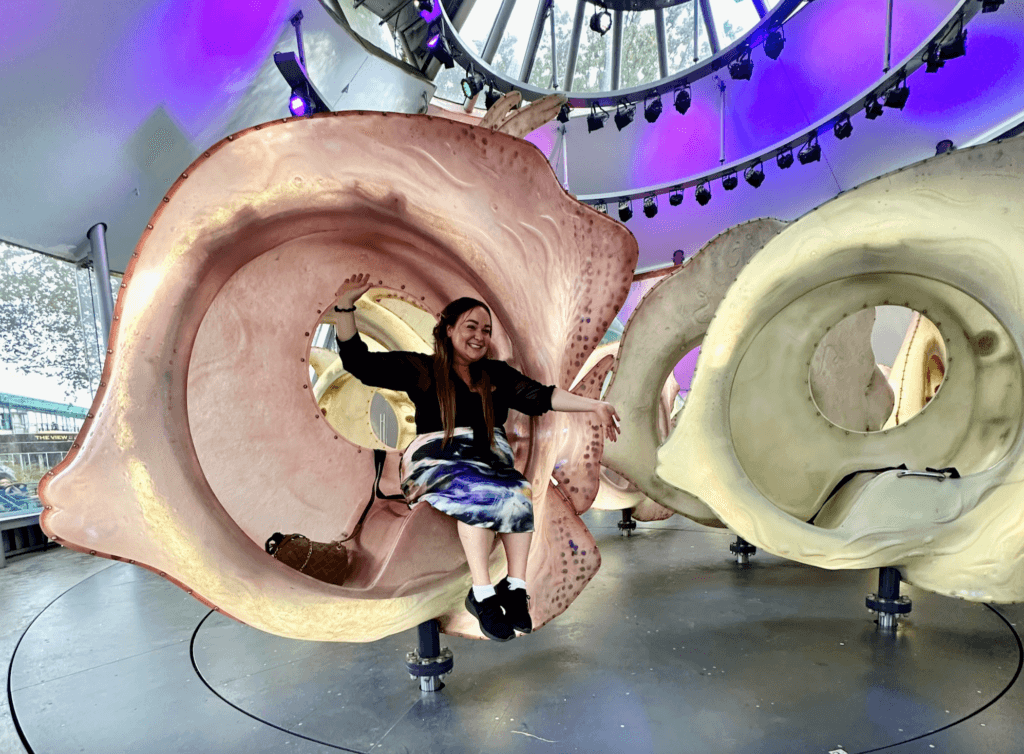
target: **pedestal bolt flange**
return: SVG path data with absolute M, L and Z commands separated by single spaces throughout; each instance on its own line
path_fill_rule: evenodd
M 439 628 L 437 620 L 430 620 L 418 625 L 419 648 L 406 654 L 406 665 L 411 679 L 419 679 L 420 689 L 424 692 L 434 692 L 445 688 L 441 678 L 451 673 L 454 665 L 453 654 L 449 648 L 440 649 Z
M 892 631 L 896 629 L 898 616 L 908 614 L 912 608 L 912 600 L 908 597 L 899 595 L 901 577 L 897 568 L 890 567 L 882 567 L 879 572 L 879 585 L 877 593 L 867 595 L 865 603 L 868 609 L 877 613 L 877 623 L 879 631 Z
M 622 518 L 618 523 L 618 527 L 621 533 L 625 536 L 631 536 L 632 531 L 636 530 L 636 522 L 632 517 L 632 508 L 622 509 Z
M 749 557 L 755 554 L 757 551 L 756 547 L 742 538 L 737 536 L 736 540 L 730 544 L 730 552 L 734 554 L 736 558 L 736 563 L 740 565 L 747 565 L 749 562 Z

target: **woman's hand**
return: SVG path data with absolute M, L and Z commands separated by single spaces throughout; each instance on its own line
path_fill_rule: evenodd
M 598 415 L 600 423 L 604 428 L 607 439 L 614 442 L 621 430 L 618 425 L 619 419 L 617 412 L 612 404 L 602 401 L 592 410 Z
M 361 273 L 352 275 L 343 282 L 336 293 L 337 300 L 334 305 L 339 308 L 351 308 L 360 297 L 368 291 L 371 286 L 368 274 Z

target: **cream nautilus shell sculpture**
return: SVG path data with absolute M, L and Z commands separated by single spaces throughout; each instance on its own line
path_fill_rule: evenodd
M 99 393 L 69 456 L 40 486 L 45 532 L 69 547 L 150 567 L 215 608 L 264 631 L 295 638 L 335 641 L 372 641 L 438 616 L 444 631 L 477 636 L 476 622 L 461 608 L 470 579 L 453 520 L 425 506 L 378 500 L 354 546 L 356 568 L 343 587 L 321 583 L 290 569 L 265 554 L 262 544 L 272 532 L 300 532 L 317 541 L 334 541 L 352 530 L 368 499 L 374 473 L 372 453 L 331 425 L 310 384 L 310 359 L 322 370 L 331 366 L 311 346 L 317 326 L 345 276 L 365 271 L 389 299 L 362 303 L 356 320 L 381 347 L 408 347 L 451 299 L 468 294 L 488 302 L 494 314 L 494 354 L 543 383 L 569 387 L 627 295 L 637 257 L 636 241 L 622 225 L 567 195 L 538 149 L 506 132 L 429 116 L 348 112 L 268 123 L 228 137 L 206 151 L 171 188 L 140 241 L 124 278 Z M 563 413 L 534 418 L 516 415 L 507 426 L 519 466 L 533 485 L 536 526 L 529 567 L 534 623 L 542 625 L 566 609 L 601 563 L 593 539 L 577 514 L 579 485 L 551 484 L 556 457 L 569 477 L 586 475 L 585 453 L 601 454 L 594 430 Z M 559 110 L 556 99 L 514 113 L 500 108 L 484 124 L 523 134 Z M 388 452 L 381 488 L 398 491 L 398 452 Z M 505 569 L 499 546 L 491 559 L 495 578 Z M 407 324 L 389 328 L 391 314 Z
M 674 432 L 657 452 L 656 481 L 674 491 L 658 501 L 689 515 L 703 508 L 753 544 L 788 558 L 831 569 L 894 566 L 913 584 L 938 593 L 982 601 L 1024 600 L 1024 434 L 1021 429 L 1024 381 L 1024 138 L 944 154 L 876 179 L 821 206 L 770 237 L 740 271 L 708 325 L 692 389 Z M 932 323 L 944 344 L 943 376 L 920 374 L 917 401 L 925 407 L 913 419 L 871 432 L 829 421 L 817 401 L 811 383 L 814 354 L 834 326 L 852 313 L 882 305 L 902 305 L 919 312 Z M 904 464 L 911 470 L 862 475 L 829 497 L 846 474 Z M 900 370 L 925 367 L 939 351 L 931 342 Z M 955 467 L 960 478 L 925 470 Z M 677 348 L 683 345 L 678 334 L 662 342 Z M 659 365 L 674 363 L 672 353 L 662 356 Z M 679 331 L 679 321 L 663 324 Z

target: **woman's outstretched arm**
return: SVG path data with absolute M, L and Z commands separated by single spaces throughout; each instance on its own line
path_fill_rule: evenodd
M 351 276 L 344 281 L 337 292 L 338 297 L 333 307 L 329 310 L 323 320 L 334 325 L 338 340 L 347 341 L 357 334 L 354 311 L 346 312 L 337 312 L 336 309 L 346 309 L 353 308 L 357 300 L 370 288 L 369 274 L 357 274 Z
M 552 410 L 568 412 L 592 412 L 597 414 L 601 423 L 604 427 L 607 438 L 612 441 L 616 440 L 619 432 L 618 422 L 619 418 L 615 409 L 610 403 L 598 400 L 582 397 L 556 387 L 552 395 L 551 402 Z

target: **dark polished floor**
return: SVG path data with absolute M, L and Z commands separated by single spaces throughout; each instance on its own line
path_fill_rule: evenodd
M 943 598 L 906 587 L 915 607 L 895 636 L 878 634 L 863 597 L 876 586 L 877 572 L 825 572 L 758 552 L 747 567 L 737 567 L 728 552 L 729 536 L 679 519 L 641 525 L 631 539 L 619 536 L 616 514 L 589 512 L 585 517 L 600 546 L 604 563 L 596 578 L 563 616 L 536 633 L 503 645 L 441 636 L 455 654 L 455 670 L 440 693 L 421 693 L 404 669 L 404 656 L 416 643 L 415 631 L 369 644 L 323 644 L 280 639 L 225 619 L 149 572 L 117 563 L 86 578 L 44 609 L 24 633 L 10 663 L 8 685 L 11 712 L 29 751 L 39 754 L 134 752 L 531 752 L 758 754 L 854 752 L 1024 753 L 1024 682 L 1016 682 L 1023 658 L 1016 628 L 1024 617 L 1024 605 L 990 607 Z

